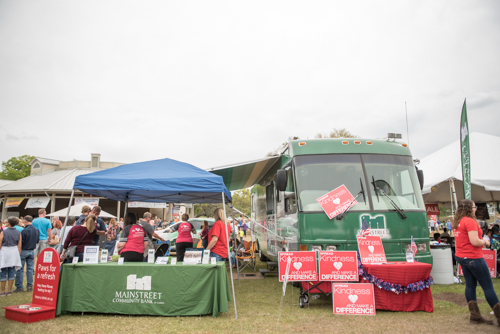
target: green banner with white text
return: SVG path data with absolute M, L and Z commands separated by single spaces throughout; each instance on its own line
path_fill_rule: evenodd
M 467 114 L 466 100 L 464 100 L 461 117 L 460 134 L 461 154 L 462 170 L 462 174 L 464 193 L 464 199 L 471 199 L 471 179 L 470 156 L 469 133 Z

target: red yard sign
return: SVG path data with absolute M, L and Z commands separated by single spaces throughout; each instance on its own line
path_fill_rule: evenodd
M 497 266 L 497 256 L 496 251 L 492 250 L 483 249 L 483 255 L 489 271 L 492 278 L 496 278 Z M 460 264 L 459 266 L 459 275 L 463 276 L 463 272 Z
M 288 257 L 291 257 L 291 263 L 288 276 L 288 281 L 314 281 L 318 280 L 317 262 L 316 251 L 298 251 L 296 252 L 278 252 L 279 266 L 279 281 L 282 282 L 285 280 L 285 274 L 287 263 Z
M 352 207 L 358 203 L 352 195 L 344 185 L 342 185 L 317 199 L 317 201 L 330 219 L 331 219 L 340 214 L 349 207 Z
M 439 213 L 440 213 L 438 204 L 425 204 L 426 209 L 427 213 L 427 216 L 432 216 L 439 215 Z
M 385 253 L 382 242 L 380 236 L 368 236 L 364 237 L 360 236 L 357 236 L 358 244 L 358 248 L 360 252 L 361 260 L 362 263 L 374 264 L 377 263 L 387 263 Z
M 373 284 L 369 283 L 354 283 L 348 284 L 332 283 L 333 312 L 335 314 L 364 315 L 375 315 L 375 300 Z
M 319 281 L 358 281 L 359 279 L 357 261 L 357 253 L 354 251 L 319 251 Z

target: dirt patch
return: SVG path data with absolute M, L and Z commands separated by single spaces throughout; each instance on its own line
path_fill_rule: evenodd
M 451 292 L 443 292 L 436 294 L 433 298 L 436 300 L 445 301 L 453 303 L 459 306 L 466 306 L 467 302 L 464 294 L 457 293 Z M 484 300 L 479 299 L 477 300 L 478 304 L 485 302 L 484 301 Z

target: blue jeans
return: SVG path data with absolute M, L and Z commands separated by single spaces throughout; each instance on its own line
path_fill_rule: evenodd
M 230 260 L 230 264 L 232 265 L 236 265 L 236 256 L 235 252 L 231 251 L 233 252 L 230 252 L 230 257 L 229 255 Z
M 492 309 L 495 304 L 499 303 L 499 300 L 494 290 L 489 270 L 485 261 L 484 258 L 472 259 L 462 258 L 455 256 L 457 262 L 461 265 L 466 283 L 465 295 L 467 302 L 472 301 L 476 301 L 476 287 L 478 282 L 484 291 L 485 297 L 488 303 Z
M 3 267 L 5 268 L 1 268 L 0 279 L 0 281 L 4 282 L 5 281 L 10 281 L 14 280 L 15 276 L 15 267 Z
M 35 250 L 22 250 L 20 255 L 21 261 L 21 268 L 16 272 L 15 285 L 17 289 L 23 289 L 23 284 L 24 268 L 26 263 L 27 288 L 33 288 L 33 274 L 34 266 Z
M 216 261 L 225 261 L 226 259 L 227 258 L 223 258 L 219 255 L 215 253 L 211 252 L 210 255 L 210 257 L 212 257 L 216 258 Z
M 107 251 L 108 249 L 108 256 L 112 256 L 113 254 L 116 243 L 116 240 L 112 240 L 114 241 L 105 241 L 104 243 L 104 247 Z

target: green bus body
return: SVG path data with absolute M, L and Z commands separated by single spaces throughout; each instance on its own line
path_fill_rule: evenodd
M 319 248 L 323 250 L 357 250 L 356 237 L 360 231 L 363 218 L 369 223 L 371 234 L 381 236 L 388 261 L 406 261 L 406 254 L 410 246 L 412 235 L 419 248 L 416 260 L 432 264 L 432 259 L 429 249 L 429 238 L 426 212 L 415 167 L 408 147 L 398 142 L 379 140 L 353 139 L 310 139 L 291 141 L 279 160 L 252 190 L 251 201 L 251 218 L 259 224 L 252 226 L 258 241 L 259 252 L 262 259 L 277 260 L 278 251 L 314 250 Z M 357 203 L 340 220 L 330 219 L 315 200 L 342 185 L 345 185 L 354 198 L 358 193 Z M 280 169 L 286 170 L 286 191 L 278 191 L 277 174 Z M 403 218 L 386 197 L 389 197 L 403 212 L 407 218 Z M 385 192 L 385 197 L 380 190 L 374 190 L 374 184 Z

